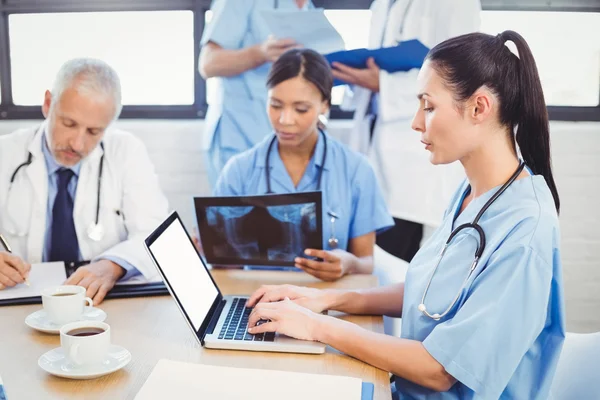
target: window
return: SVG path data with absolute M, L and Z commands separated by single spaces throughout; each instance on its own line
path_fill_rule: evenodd
M 77 57 L 95 57 L 104 60 L 116 69 L 121 79 L 124 105 L 190 105 L 194 103 L 194 76 L 195 72 L 193 22 L 193 11 L 145 11 L 136 12 L 45 13 L 41 14 L 13 14 L 9 16 L 10 58 L 11 63 L 13 100 L 15 105 L 38 105 L 42 103 L 44 90 L 48 89 L 62 63 L 66 60 Z
M 546 102 L 550 106 L 562 106 L 595 107 L 599 105 L 600 69 L 600 13 L 519 11 L 482 11 L 482 31 L 493 35 L 508 29 L 518 32 L 526 39 L 536 60 Z
M 60 65 L 72 57 L 89 56 L 103 59 L 116 68 L 121 78 L 124 106 L 122 118 L 204 118 L 208 102 L 216 97 L 215 80 L 204 81 L 198 74 L 197 66 L 200 49 L 199 43 L 205 24 L 211 18 L 210 7 L 213 0 L 0 0 L 0 119 L 41 118 L 40 106 L 44 90 L 49 88 Z M 551 119 L 600 121 L 600 5 L 597 0 L 482 0 L 482 31 L 493 34 L 508 29 L 516 30 L 526 38 L 536 58 Z M 367 47 L 371 14 L 369 7 L 373 0 L 311 0 L 315 6 L 325 8 L 326 15 L 345 40 L 347 49 Z M 351 113 L 343 112 L 338 107 L 343 98 L 345 87 L 335 87 L 332 96 L 332 118 L 351 118 Z

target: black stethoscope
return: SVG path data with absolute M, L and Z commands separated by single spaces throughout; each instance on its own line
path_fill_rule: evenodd
M 97 186 L 97 198 L 95 222 L 90 225 L 87 230 L 87 234 L 90 239 L 94 241 L 100 241 L 104 236 L 104 230 L 103 226 L 99 224 L 100 198 L 101 190 L 101 185 L 104 160 L 104 145 L 101 141 L 100 146 L 103 152 L 103 153 L 100 159 Z M 31 164 L 33 160 L 33 156 L 30 151 L 26 161 L 17 166 L 11 176 L 7 196 L 7 205 L 8 203 L 8 197 L 10 196 L 12 187 L 18 173 L 23 168 L 25 168 Z M 25 236 L 27 233 L 12 232 L 8 231 L 13 235 L 18 236 Z M 16 229 L 17 225 L 13 219 L 12 224 Z M 11 220 L 10 213 L 7 213 Z
M 509 179 L 484 205 L 472 222 L 461 225 L 452 231 L 445 244 L 440 254 L 436 265 L 432 272 L 423 294 L 421 302 L 418 306 L 418 310 L 422 312 L 425 316 L 437 321 L 447 315 L 454 306 L 473 272 L 477 266 L 481 256 L 485 249 L 486 243 L 486 237 L 484 231 L 478 223 L 484 213 L 502 193 L 506 191 L 510 185 L 514 182 L 524 169 L 525 164 L 522 160 L 517 169 Z M 479 239 L 475 253 L 475 257 L 467 276 L 453 301 L 443 313 L 438 313 L 430 314 L 425 305 L 425 299 L 434 276 L 438 268 L 449 245 L 453 239 L 461 231 L 469 228 L 473 229 L 478 233 Z M 457 212 L 453 220 L 453 225 L 458 216 Z
M 265 158 L 265 176 L 267 188 L 266 194 L 274 194 L 271 185 L 270 162 L 270 155 L 274 144 L 277 140 L 277 136 L 274 135 L 269 144 Z M 317 191 L 321 191 L 321 186 L 323 171 L 327 157 L 327 148 L 328 144 L 326 135 L 323 130 L 319 128 L 319 132 L 323 140 L 323 153 L 321 163 L 321 167 L 319 170 L 317 182 Z M 333 249 L 337 248 L 339 242 L 335 234 L 335 220 L 339 218 L 337 214 L 329 210 L 327 213 L 329 215 L 331 224 L 331 234 L 328 240 L 329 247 Z

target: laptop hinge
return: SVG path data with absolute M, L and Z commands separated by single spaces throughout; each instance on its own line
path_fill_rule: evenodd
M 211 334 L 213 333 L 221 315 L 223 309 L 226 303 L 226 299 L 223 299 L 219 304 L 215 310 L 207 327 L 204 334 L 203 338 L 203 340 L 206 335 Z

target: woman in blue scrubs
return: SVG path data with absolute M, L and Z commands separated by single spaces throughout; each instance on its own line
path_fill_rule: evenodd
M 373 255 L 376 232 L 393 225 L 393 220 L 388 212 L 373 170 L 365 157 L 349 149 L 319 128 L 319 119 L 329 111 L 333 78 L 328 62 L 316 52 L 306 49 L 294 49 L 283 54 L 273 65 L 267 79 L 268 96 L 267 113 L 275 134 L 268 136 L 253 148 L 232 158 L 225 167 L 214 190 L 214 196 L 234 196 L 294 193 L 321 190 L 323 202 L 323 250 L 307 249 L 306 255 L 323 259 L 323 262 L 301 257 L 296 259 L 296 266 L 323 280 L 334 280 L 351 273 L 371 273 L 373 269 Z M 270 174 L 267 177 L 267 156 Z M 333 214 L 336 221 L 330 223 Z
M 209 180 L 212 188 L 225 163 L 233 156 L 250 148 L 262 140 L 270 130 L 269 123 L 265 112 L 266 96 L 265 82 L 271 63 L 287 50 L 298 44 L 288 38 L 272 38 L 268 29 L 260 13 L 265 10 L 304 10 L 312 8 L 312 2 L 308 0 L 215 0 L 211 8 L 213 15 L 203 34 L 201 41 L 202 48 L 199 63 L 200 73 L 204 79 L 219 77 L 220 83 L 216 97 L 210 104 L 206 115 L 202 147 L 206 154 Z
M 551 169 L 548 117 L 535 61 L 525 40 L 512 30 L 495 36 L 474 33 L 450 39 L 431 49 L 419 74 L 418 97 L 420 104 L 412 126 L 418 132 L 433 165 L 461 161 L 468 179 L 459 187 L 446 212 L 443 223 L 412 260 L 404 283 L 362 291 L 327 291 L 289 286 L 266 286 L 255 292 L 248 304 L 254 307 L 249 323 L 250 333 L 274 331 L 298 338 L 323 342 L 358 359 L 393 373 L 396 378 L 392 390 L 396 399 L 547 399 L 564 338 L 565 319 L 559 241 L 559 198 Z M 320 313 L 328 309 L 357 314 L 380 314 L 403 318 L 401 339 L 369 331 L 345 321 Z M 508 40 L 516 45 L 518 57 L 505 45 Z M 271 320 L 257 327 L 257 320 Z

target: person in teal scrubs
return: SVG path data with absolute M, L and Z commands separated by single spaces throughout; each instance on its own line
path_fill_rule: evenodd
M 264 286 L 252 295 L 248 303 L 253 309 L 249 321 L 249 333 L 273 331 L 297 338 L 323 342 L 351 356 L 394 374 L 393 399 L 547 399 L 565 336 L 565 322 L 558 214 L 560 202 L 551 167 L 548 116 L 536 64 L 525 40 L 516 32 L 506 31 L 496 36 L 476 33 L 455 37 L 436 46 L 429 52 L 418 79 L 419 108 L 412 122 L 434 165 L 460 161 L 468 178 L 457 190 L 446 211 L 443 223 L 412 260 L 404 283 L 360 291 L 326 291 L 290 286 Z M 364 329 L 344 320 L 321 314 L 325 310 L 337 310 L 347 313 L 372 315 L 381 314 L 402 318 L 401 338 L 391 337 Z M 507 45 L 508 40 L 515 45 L 519 55 L 513 54 Z M 270 321 L 257 326 L 259 320 Z
M 275 38 L 271 36 L 267 26 L 262 19 L 261 10 L 305 10 L 313 7 L 310 0 L 215 0 L 211 8 L 212 20 L 207 24 L 201 40 L 202 48 L 199 63 L 200 73 L 204 79 L 219 77 L 220 84 L 215 99 L 210 103 L 205 120 L 202 146 L 207 164 L 209 180 L 212 187 L 226 162 L 233 156 L 250 148 L 262 140 L 270 130 L 265 108 L 267 95 L 265 82 L 271 63 L 287 50 L 299 45 L 289 38 Z
M 376 233 L 393 225 L 393 221 L 387 209 L 373 170 L 364 156 L 350 149 L 327 134 L 319 125 L 319 119 L 328 112 L 330 106 L 333 75 L 325 58 L 310 49 L 295 49 L 287 52 L 274 63 L 267 79 L 268 95 L 267 112 L 271 125 L 268 132 L 273 132 L 251 149 L 232 158 L 225 167 L 218 181 L 213 194 L 217 196 L 237 196 L 294 193 L 320 190 L 322 194 L 323 249 L 307 249 L 307 255 L 324 259 L 317 261 L 302 257 L 297 258 L 295 266 L 323 280 L 334 280 L 351 273 L 371 273 L 373 269 L 373 256 Z M 331 223 L 332 215 L 335 221 Z

